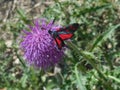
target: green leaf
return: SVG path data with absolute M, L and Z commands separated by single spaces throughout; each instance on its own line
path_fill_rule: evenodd
M 30 23 L 30 19 L 29 21 L 25 13 L 22 9 L 17 9 L 17 13 L 19 14 L 21 20 L 25 23 L 31 24 Z
M 119 23 L 118 25 L 110 27 L 110 29 L 109 29 L 98 37 L 93 44 L 93 45 L 90 51 L 93 51 L 95 47 L 96 47 L 109 37 L 120 25 Z
M 18 9 L 17 12 L 20 16 L 20 17 L 22 20 L 26 20 L 26 16 L 23 10 L 22 9 Z
M 86 90 L 85 84 L 84 86 L 83 83 L 81 82 L 83 82 L 82 78 L 83 79 L 82 73 L 81 73 L 77 70 L 77 66 L 80 64 L 78 62 L 75 66 L 75 73 L 78 86 L 80 90 Z
M 113 76 L 109 75 L 108 77 L 111 79 L 112 79 L 117 82 L 120 83 L 120 79 L 117 78 Z
M 28 76 L 24 74 L 22 78 L 21 79 L 22 87 L 26 87 L 26 84 Z
M 108 4 L 102 5 L 89 8 L 85 8 L 81 10 L 80 9 L 79 15 L 85 15 L 86 13 L 95 12 L 95 11 L 107 8 L 111 6 L 110 3 Z

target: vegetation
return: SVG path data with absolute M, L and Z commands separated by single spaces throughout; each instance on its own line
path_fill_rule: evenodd
M 0 89 L 7 90 L 120 90 L 120 32 L 120 0 L 63 0 L 43 1 L 41 0 L 40 4 L 42 12 L 40 14 L 36 13 L 36 15 L 31 14 L 33 9 L 33 11 L 37 8 L 37 5 L 30 10 L 23 9 L 19 7 L 14 9 L 14 16 L 9 15 L 10 19 L 9 18 L 0 21 L 1 25 L 0 26 L 0 80 Z M 71 41 L 67 41 L 65 42 L 69 49 L 65 51 L 65 55 L 58 65 L 53 68 L 46 70 L 37 69 L 33 67 L 28 67 L 23 56 L 23 53 L 20 48 L 20 44 L 21 40 L 22 30 L 26 28 L 28 24 L 30 24 L 36 18 L 47 18 L 49 21 L 56 18 L 55 23 L 64 26 L 66 26 L 72 23 L 80 23 L 81 25 L 77 31 L 76 31 L 74 36 Z M 47 6 L 44 7 L 43 8 L 42 4 Z

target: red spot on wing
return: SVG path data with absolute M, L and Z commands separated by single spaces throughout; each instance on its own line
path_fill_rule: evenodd
M 69 30 L 73 32 L 77 30 L 79 26 L 79 24 L 75 23 L 73 24 L 72 24 L 68 26 Z
M 70 30 L 76 30 L 77 28 L 78 27 L 72 26 L 70 26 Z
M 56 28 L 56 31 L 62 31 L 64 29 L 62 28 Z
M 59 32 L 61 31 L 72 32 L 76 31 L 78 29 L 79 25 L 78 23 L 73 23 L 75 24 L 72 24 L 66 27 L 61 28 L 57 28 L 56 31 Z
M 61 40 L 57 38 L 55 38 L 56 43 L 58 47 L 59 50 L 60 48 L 61 50 L 62 46 L 64 46 L 64 42 Z
M 72 38 L 73 34 L 71 33 L 67 34 L 60 34 L 59 36 L 62 40 L 66 40 Z
M 72 33 L 69 35 L 65 35 L 64 37 L 68 37 L 73 36 L 71 34 L 72 34 L 78 29 L 79 25 L 80 24 L 75 23 L 73 24 L 72 24 L 68 26 L 63 28 L 59 28 L 55 31 L 59 32 L 57 33 L 61 32 L 68 33 Z
M 62 40 L 66 40 L 72 38 L 73 37 L 73 33 L 78 29 L 79 25 L 78 23 L 73 23 L 75 24 L 72 24 L 66 27 L 62 28 L 58 28 L 57 31 L 59 35 L 59 36 Z

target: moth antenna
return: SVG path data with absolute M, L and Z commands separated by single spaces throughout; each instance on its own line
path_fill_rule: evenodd
M 54 18 L 52 24 L 53 25 L 56 19 L 57 18 Z M 51 33 L 50 30 L 51 30 L 51 26 L 49 30 L 47 31 L 50 33 Z
M 56 16 L 53 20 L 53 24 L 52 22 L 53 25 L 56 19 Z

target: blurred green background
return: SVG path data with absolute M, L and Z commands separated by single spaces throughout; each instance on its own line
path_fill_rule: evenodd
M 0 11 L 0 90 L 120 90 L 120 22 L 120 0 L 17 0 L 1 0 L 0 3 L 1 6 Z M 57 66 L 50 70 L 43 71 L 43 70 L 36 69 L 32 67 L 27 67 L 23 56 L 23 52 L 20 49 L 19 45 L 21 41 L 21 31 L 36 18 L 47 18 L 49 21 L 55 18 L 56 16 L 56 23 L 63 26 L 66 26 L 72 23 L 82 23 L 82 24 L 72 39 L 72 42 L 65 42 L 70 48 L 69 50 L 65 51 L 65 55 L 63 59 Z

